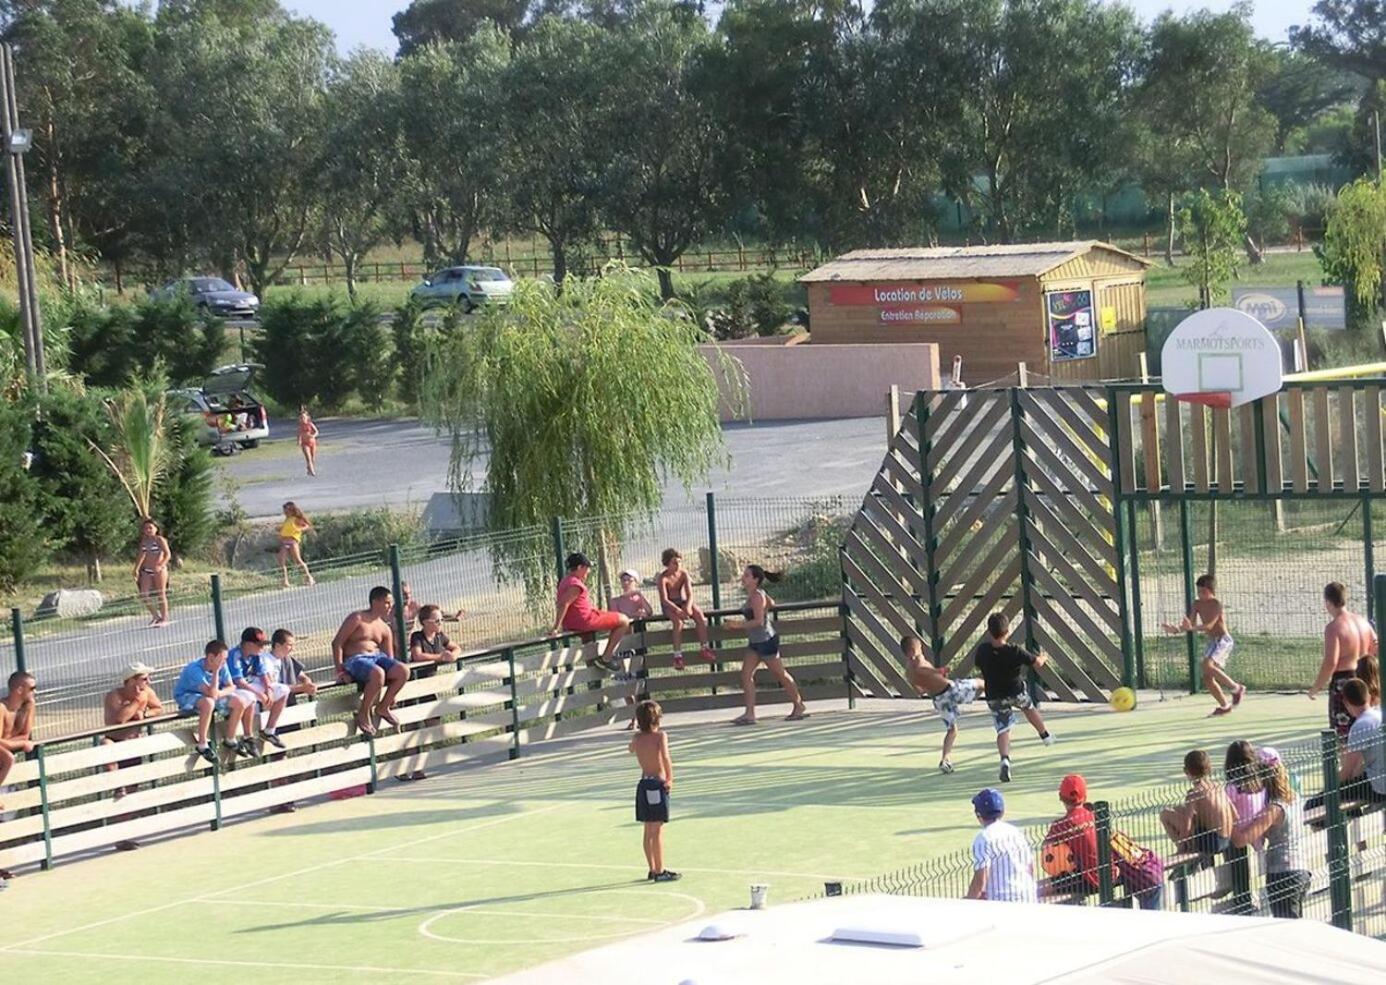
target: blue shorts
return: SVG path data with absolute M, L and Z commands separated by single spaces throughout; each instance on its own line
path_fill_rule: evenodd
M 1210 660 L 1219 667 L 1224 667 L 1235 644 L 1233 639 L 1230 635 L 1224 634 L 1217 638 L 1210 638 L 1207 642 L 1203 655 L 1203 660 Z
M 749 649 L 763 661 L 779 658 L 780 644 L 777 635 L 763 641 L 753 641 L 748 643 Z
M 403 666 L 399 661 L 383 653 L 377 652 L 357 655 L 346 659 L 344 663 L 344 670 L 357 684 L 362 685 L 366 684 L 370 677 L 373 668 L 379 667 L 386 675 L 397 666 Z
M 995 732 L 999 735 L 1007 732 L 1012 728 L 1014 721 L 1013 709 L 1027 710 L 1034 707 L 1033 703 L 1028 692 L 1022 691 L 1016 694 L 993 700 L 987 700 L 988 708 L 992 713 Z
M 194 695 L 181 699 L 178 703 L 179 713 L 183 715 L 189 715 L 197 713 L 197 704 L 205 695 Z M 230 699 L 226 696 L 216 699 L 214 707 L 214 715 L 228 716 Z
M 669 819 L 669 793 L 667 785 L 659 777 L 641 777 L 637 786 L 636 797 L 636 821 L 641 822 L 667 823 Z
M 937 695 L 932 696 L 932 702 L 945 728 L 952 728 L 958 719 L 962 706 L 976 700 L 980 682 L 975 679 L 961 679 L 948 682 L 948 687 Z

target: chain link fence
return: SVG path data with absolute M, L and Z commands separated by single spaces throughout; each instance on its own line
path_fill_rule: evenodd
M 468 651 L 541 635 L 551 624 L 553 592 L 564 555 L 582 549 L 602 564 L 592 586 L 594 600 L 604 605 L 620 570 L 633 567 L 641 574 L 647 596 L 658 611 L 654 582 L 663 548 L 674 547 L 683 552 L 698 601 L 706 608 L 738 605 L 743 596 L 738 583 L 743 565 L 754 562 L 786 574 L 772 594 L 783 603 L 835 595 L 840 589 L 837 551 L 858 502 L 845 497 L 790 499 L 708 498 L 701 502 L 671 507 L 654 514 L 554 520 L 549 526 L 482 533 L 401 548 L 398 575 L 416 602 L 441 606 L 447 633 Z M 18 621 L 23 644 L 15 638 L 13 618 L 0 634 L 0 667 L 7 673 L 21 664 L 39 680 L 39 734 L 45 737 L 100 726 L 102 695 L 119 683 L 123 669 L 136 660 L 152 667 L 155 691 L 167 701 L 181 667 L 201 654 L 206 641 L 220 635 L 234 646 L 246 626 L 294 631 L 297 657 L 319 680 L 331 677 L 331 641 L 344 616 L 367 605 L 369 590 L 379 584 L 393 589 L 395 576 L 386 544 L 379 549 L 326 560 L 306 556 L 316 584 L 309 588 L 300 571 L 288 570 L 289 588 L 282 587 L 280 567 L 272 557 L 254 569 L 191 577 L 173 576 L 168 599 L 173 623 L 156 630 L 141 598 L 128 596 L 106 599 L 97 613 L 62 618 L 21 611 Z

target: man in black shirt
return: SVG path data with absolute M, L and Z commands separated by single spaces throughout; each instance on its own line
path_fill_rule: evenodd
M 1054 742 L 1039 712 L 1034 706 L 1026 688 L 1025 675 L 1027 668 L 1044 666 L 1048 659 L 1043 653 L 1032 654 L 1008 642 L 1010 620 L 1000 611 L 990 614 L 987 623 L 988 637 L 979 644 L 974 655 L 975 664 L 983 676 L 989 708 L 992 712 L 1001 764 L 999 777 L 1002 782 L 1009 782 L 1011 775 L 1009 751 L 1014 709 L 1020 709 L 1046 746 Z

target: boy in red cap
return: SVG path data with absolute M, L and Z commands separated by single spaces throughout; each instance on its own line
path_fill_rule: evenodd
M 1095 816 L 1089 803 L 1086 782 L 1082 775 L 1070 774 L 1061 779 L 1058 794 L 1066 809 L 1066 815 L 1051 825 L 1043 844 L 1042 861 L 1046 872 L 1052 879 L 1052 892 L 1076 892 L 1086 895 L 1099 890 L 1098 835 Z M 1136 844 L 1123 832 L 1112 830 L 1110 836 L 1111 862 L 1113 869 L 1113 884 L 1120 883 L 1142 909 L 1162 909 L 1164 874 L 1162 861 L 1155 853 Z

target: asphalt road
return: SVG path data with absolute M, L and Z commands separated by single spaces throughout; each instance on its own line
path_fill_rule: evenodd
M 383 506 L 423 508 L 433 494 L 447 492 L 448 441 L 417 421 L 388 420 L 374 421 L 321 419 L 317 478 L 308 478 L 296 442 L 296 426 L 290 421 L 271 421 L 271 438 L 259 447 L 219 461 L 220 468 L 249 517 L 260 518 L 279 516 L 284 500 L 294 500 L 309 513 Z M 738 498 L 805 497 L 864 494 L 886 449 L 884 418 L 827 421 L 729 425 L 724 431 L 732 467 L 712 473 L 706 484 L 690 492 L 675 483 L 667 487 L 665 502 L 671 506 L 701 499 L 706 490 Z M 485 478 L 483 462 L 474 471 L 478 485 Z
M 282 502 L 292 498 L 309 513 L 382 506 L 422 508 L 435 493 L 447 492 L 448 442 L 414 421 L 368 421 L 322 420 L 317 478 L 306 477 L 292 422 L 272 421 L 271 438 L 259 447 L 218 461 L 224 494 L 234 494 L 251 517 L 279 516 Z M 707 489 L 731 499 L 812 498 L 864 494 L 885 451 L 883 419 L 732 425 L 725 432 L 733 463 L 694 491 L 670 486 L 665 503 L 673 511 L 701 501 Z M 96 699 L 133 659 L 156 668 L 155 682 L 162 697 L 170 696 L 172 679 L 214 633 L 210 605 L 202 603 L 173 610 L 173 626 L 152 631 L 143 617 L 123 617 L 89 624 L 79 631 L 48 634 L 36 625 L 27 643 L 27 661 L 40 679 L 41 724 L 89 727 L 99 724 Z M 309 667 L 324 666 L 327 642 L 346 612 L 363 605 L 368 588 L 385 580 L 385 570 L 308 587 L 298 587 L 227 599 L 224 608 L 228 633 L 246 625 L 293 627 Z M 481 551 L 408 565 L 407 575 L 419 598 L 468 609 L 462 640 L 493 636 L 530 623 L 519 598 L 496 591 L 489 555 Z M 642 556 L 657 553 L 658 544 L 627 545 Z

